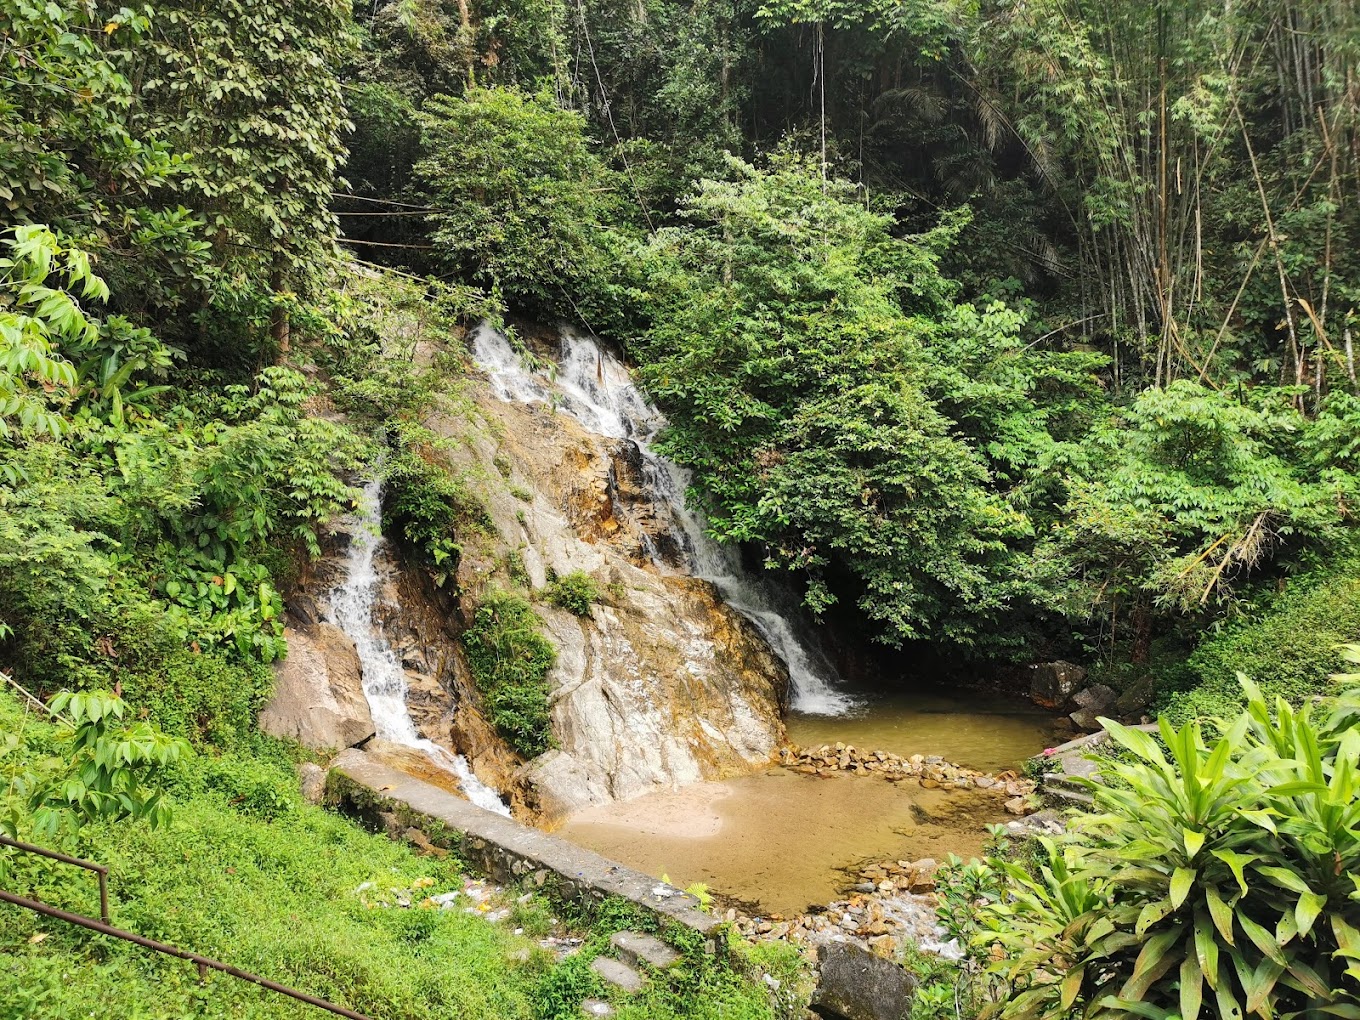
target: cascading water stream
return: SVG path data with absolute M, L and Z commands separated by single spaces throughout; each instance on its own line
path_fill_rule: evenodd
M 707 534 L 702 518 L 686 506 L 685 494 L 690 482 L 689 472 L 653 453 L 648 442 L 664 424 L 664 419 L 633 383 L 625 365 L 601 349 L 594 339 L 564 330 L 556 377 L 551 380 L 526 370 L 520 356 L 502 334 L 483 323 L 472 334 L 474 359 L 487 374 L 498 397 L 506 401 L 550 403 L 576 418 L 588 430 L 603 437 L 633 440 L 641 453 L 646 483 L 654 500 L 668 506 L 679 533 L 674 536 L 682 547 L 689 572 L 715 585 L 725 602 L 752 622 L 789 670 L 792 687 L 791 707 L 796 712 L 812 715 L 843 715 L 856 707 L 856 701 L 839 688 L 834 668 L 815 649 L 802 640 L 771 586 L 745 572 L 736 549 L 720 544 Z M 650 551 L 658 567 L 666 566 L 654 549 Z
M 373 621 L 373 609 L 379 587 L 377 559 L 384 541 L 381 532 L 381 480 L 377 478 L 366 483 L 347 555 L 345 576 L 330 594 L 331 612 L 334 622 L 353 640 L 361 666 L 364 691 L 378 738 L 423 751 L 435 765 L 456 776 L 467 798 L 477 806 L 508 816 L 509 811 L 496 792 L 476 778 L 464 758 L 419 735 L 405 705 L 408 687 L 401 661 Z

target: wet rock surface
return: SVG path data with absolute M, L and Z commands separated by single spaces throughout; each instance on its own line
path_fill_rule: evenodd
M 1062 660 L 1034 664 L 1029 667 L 1031 700 L 1046 708 L 1059 709 L 1067 705 L 1073 695 L 1079 690 L 1087 675 L 1087 671 L 1081 666 Z
M 804 775 L 826 775 L 837 773 L 880 777 L 892 782 L 915 781 L 924 789 L 971 789 L 988 791 L 1001 798 L 1027 798 L 1035 791 L 1035 784 L 1011 770 L 990 774 L 948 762 L 938 756 L 914 755 L 904 756 L 887 752 L 862 750 L 842 742 L 810 748 L 787 745 L 778 752 L 777 760 L 782 765 Z
M 664 505 L 645 499 L 644 465 L 635 440 L 594 434 L 567 413 L 556 413 L 546 404 L 501 400 L 489 385 L 477 384 L 468 392 L 474 406 L 463 417 L 437 416 L 429 423 L 435 431 L 460 441 L 448 454 L 449 470 L 473 479 L 490 516 L 492 533 L 485 542 L 467 542 L 457 577 L 465 615 L 488 584 L 524 592 L 543 587 L 551 576 L 583 571 L 595 581 L 603 596 L 584 618 L 542 603 L 535 605 L 559 654 L 550 678 L 552 727 L 558 746 L 517 772 L 541 818 L 551 821 L 591 806 L 705 780 L 723 779 L 767 764 L 784 736 L 781 711 L 787 697 L 788 672 L 753 626 L 723 602 L 711 584 L 666 568 L 675 529 Z

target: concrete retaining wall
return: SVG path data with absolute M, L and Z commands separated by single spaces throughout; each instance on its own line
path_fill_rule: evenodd
M 365 811 L 392 810 L 407 824 L 423 830 L 433 844 L 450 848 L 481 873 L 500 882 L 525 882 L 560 900 L 590 903 L 617 896 L 659 916 L 709 936 L 722 922 L 700 910 L 695 897 L 560 838 L 483 809 L 441 789 L 377 761 L 359 749 L 342 751 L 332 764 L 327 783 L 328 797 Z

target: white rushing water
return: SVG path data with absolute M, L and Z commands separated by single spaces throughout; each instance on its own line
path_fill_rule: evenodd
M 366 484 L 347 555 L 345 576 L 330 594 L 332 619 L 354 642 L 361 666 L 364 691 L 378 738 L 423 751 L 435 765 L 455 775 L 468 799 L 478 806 L 508 816 L 510 812 L 494 790 L 477 779 L 464 758 L 419 735 L 406 707 L 408 687 L 400 659 L 373 620 L 373 608 L 380 584 L 376 560 L 384 541 L 381 532 L 381 479 L 374 479 Z
M 561 355 L 555 378 L 530 371 L 504 335 L 484 324 L 473 331 L 473 355 L 502 401 L 547 402 L 577 419 L 587 430 L 608 438 L 633 440 L 642 455 L 645 479 L 653 499 L 668 506 L 679 530 L 675 537 L 683 550 L 689 572 L 714 584 L 726 603 L 750 620 L 789 669 L 792 686 L 791 709 L 802 714 L 842 715 L 856 707 L 856 701 L 841 689 L 833 666 L 802 638 L 771 584 L 743 570 L 738 549 L 722 545 L 707 534 L 702 516 L 686 507 L 685 494 L 690 482 L 689 472 L 655 454 L 647 444 L 666 421 L 634 384 L 625 364 L 603 350 L 593 338 L 562 330 Z M 648 549 L 658 566 L 665 566 L 657 550 Z

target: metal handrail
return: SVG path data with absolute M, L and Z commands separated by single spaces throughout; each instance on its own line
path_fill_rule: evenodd
M 85 869 L 96 873 L 98 877 L 100 900 L 100 919 L 105 925 L 110 924 L 107 883 L 108 871 L 107 866 L 13 839 L 0 835 L 0 845 L 7 846 L 26 852 Z
M 166 955 L 190 961 L 197 965 L 201 980 L 205 979 L 207 970 L 212 969 L 270 990 L 351 1020 L 372 1020 L 368 1016 L 211 958 L 207 957 L 112 926 L 109 922 L 107 891 L 107 866 L 0 836 L 0 844 L 93 871 L 99 875 L 101 902 L 101 920 L 60 909 L 38 901 L 0 890 L 0 900 L 58 920 L 130 942 Z

